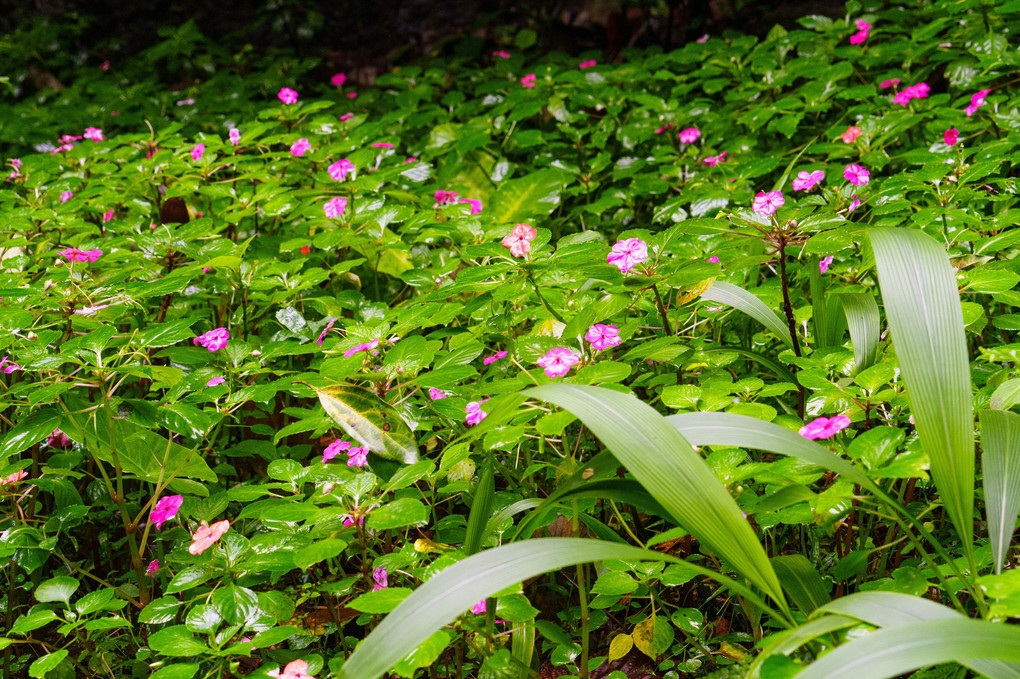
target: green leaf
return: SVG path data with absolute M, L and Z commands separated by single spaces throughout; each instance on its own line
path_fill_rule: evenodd
M 50 622 L 59 619 L 56 613 L 51 610 L 44 609 L 35 611 L 29 614 L 20 616 L 15 622 L 10 631 L 11 633 L 24 635 L 28 632 L 32 631 L 44 626 Z
M 880 318 L 879 309 L 873 295 L 866 293 L 842 293 L 834 297 L 842 307 L 847 323 L 855 356 L 855 370 L 859 371 L 865 369 L 874 364 L 878 357 L 880 334 Z
M 0 465 L 4 464 L 7 457 L 20 452 L 48 437 L 56 429 L 60 427 L 61 415 L 57 409 L 49 407 L 45 407 L 37 412 L 33 413 L 13 427 L 7 434 L 0 445 Z
M 988 529 L 992 552 L 992 562 L 996 573 L 1000 573 L 1012 540 L 1020 508 L 1020 415 L 1000 410 L 980 410 L 979 417 L 981 432 L 983 484 Z
M 503 182 L 498 189 L 490 198 L 485 214 L 495 221 L 513 223 L 525 221 L 531 217 L 548 215 L 560 204 L 560 193 L 565 183 L 563 173 L 550 169 L 544 169 L 519 178 Z
M 347 606 L 359 612 L 376 614 L 381 613 L 389 613 L 412 594 L 411 589 L 399 587 L 390 587 L 379 590 L 366 592 L 352 600 Z
M 34 593 L 37 600 L 41 602 L 52 602 L 59 601 L 70 607 L 70 598 L 81 584 L 76 579 L 66 576 L 58 576 L 45 581 L 39 584 Z
M 163 655 L 174 657 L 196 656 L 208 654 L 211 650 L 203 643 L 189 630 L 183 625 L 176 625 L 157 631 L 149 636 L 148 645 L 154 651 Z
M 366 525 L 374 530 L 385 530 L 417 524 L 424 524 L 427 520 L 427 509 L 421 501 L 413 498 L 404 497 L 385 504 L 372 511 L 369 515 Z
M 653 614 L 635 626 L 631 635 L 635 646 L 643 653 L 654 660 L 669 649 L 674 637 L 673 627 L 665 617 Z
M 990 408 L 997 410 L 1008 410 L 1018 403 L 1020 403 L 1020 378 L 1013 378 L 1004 382 L 997 387 L 993 393 L 990 400 Z
M 211 596 L 211 602 L 218 610 L 221 616 L 229 623 L 233 624 L 250 623 L 260 612 L 256 593 L 247 588 L 231 584 L 216 589 Z
M 346 541 L 336 538 L 326 538 L 315 542 L 312 544 L 294 551 L 294 563 L 295 567 L 305 570 L 310 566 L 324 560 L 336 557 L 341 554 L 347 545 Z
M 418 669 L 432 666 L 443 651 L 453 639 L 453 634 L 450 630 L 440 629 L 435 632 L 424 641 L 411 651 L 394 666 L 392 671 L 402 677 L 410 679 Z M 479 677 L 484 677 L 480 672 Z
M 155 624 L 162 624 L 174 619 L 176 615 L 176 611 L 182 604 L 176 597 L 168 596 L 164 596 L 151 601 L 139 614 L 138 621 L 142 623 Z
M 961 539 L 964 551 L 970 556 L 973 542 L 973 505 L 975 478 L 974 423 L 970 371 L 963 319 L 955 275 L 942 246 L 924 232 L 908 229 L 870 229 L 869 234 L 875 258 L 882 295 L 896 353 L 905 381 L 919 439 L 930 460 L 932 475 L 943 503 Z
M 735 308 L 752 317 L 772 332 L 791 349 L 794 345 L 788 326 L 782 319 L 756 296 L 740 287 L 725 282 L 717 281 L 708 290 L 703 293 L 701 299 L 721 303 Z
M 677 522 L 689 531 L 736 570 L 763 590 L 785 610 L 786 604 L 776 576 L 755 533 L 730 495 L 705 462 L 678 431 L 655 410 L 632 396 L 600 387 L 564 384 L 548 384 L 523 391 L 523 395 L 551 402 L 577 415 Z
M 29 676 L 35 678 L 44 677 L 47 672 L 56 668 L 67 656 L 69 651 L 65 649 L 61 649 L 41 657 L 35 660 L 29 668 Z
M 410 429 L 396 411 L 370 391 L 357 387 L 346 385 L 324 389 L 313 387 L 327 413 L 345 430 L 347 434 L 378 455 L 410 464 L 418 460 L 417 446 Z
M 255 648 L 264 648 L 281 643 L 294 636 L 305 633 L 302 628 L 291 626 L 280 626 L 261 632 L 253 638 L 252 643 Z
M 160 324 L 153 324 L 146 326 L 145 330 L 139 333 L 135 340 L 140 348 L 161 348 L 183 340 L 193 338 L 195 334 L 190 327 L 199 319 L 193 318 L 191 319 L 181 319 L 170 321 Z
M 487 522 L 492 512 L 492 504 L 495 491 L 492 455 L 490 453 L 486 459 L 482 475 L 474 495 L 468 518 L 467 529 L 462 549 L 465 555 L 469 556 L 479 551 L 486 532 Z
M 200 663 L 174 663 L 161 668 L 153 673 L 149 679 L 192 679 L 197 673 L 200 667 Z
M 815 568 L 806 557 L 800 554 L 775 556 L 771 560 L 779 579 L 791 599 L 804 614 L 809 615 L 818 607 L 830 601 L 830 588 L 825 584 Z

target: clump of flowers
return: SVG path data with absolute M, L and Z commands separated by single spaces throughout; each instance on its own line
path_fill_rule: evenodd
M 850 43 L 853 45 L 863 44 L 869 36 L 869 32 L 872 27 L 870 24 L 860 19 L 854 21 L 858 31 L 850 37 Z
M 536 361 L 539 366 L 544 368 L 544 372 L 548 377 L 553 378 L 561 377 L 567 374 L 572 366 L 579 362 L 580 357 L 570 349 L 566 348 L 553 348 Z
M 950 128 L 945 131 L 943 137 L 943 141 L 949 146 L 954 146 L 957 142 L 959 137 L 959 133 L 958 129 L 954 128 Z
M 99 142 L 104 141 L 104 137 L 103 132 L 101 128 L 91 127 L 87 127 L 83 135 L 84 139 L 87 139 L 95 142 Z
M 607 263 L 617 267 L 621 272 L 625 274 L 631 270 L 639 263 L 644 261 L 648 258 L 647 247 L 647 243 L 636 237 L 619 241 L 613 245 L 611 251 L 607 257 Z
M 502 239 L 502 246 L 510 249 L 510 253 L 515 257 L 521 258 L 528 254 L 531 249 L 531 242 L 537 237 L 537 230 L 525 223 L 519 223 L 513 227 L 510 233 Z
M 193 344 L 202 346 L 212 353 L 226 346 L 230 336 L 229 331 L 225 328 L 217 328 L 193 339 Z

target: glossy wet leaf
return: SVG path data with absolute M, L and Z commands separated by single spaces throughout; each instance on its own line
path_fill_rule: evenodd
M 366 389 L 350 386 L 341 386 L 322 389 L 313 387 L 326 411 L 335 422 L 342 427 L 349 436 L 378 455 L 411 464 L 418 460 L 417 444 L 408 426 L 394 409 Z

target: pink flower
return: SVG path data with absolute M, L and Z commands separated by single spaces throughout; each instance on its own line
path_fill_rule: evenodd
M 115 214 L 113 208 L 104 213 L 102 218 L 103 224 L 113 220 Z
M 852 125 L 841 135 L 841 139 L 848 144 L 853 143 L 862 133 L 861 128 Z
M 957 128 L 950 128 L 945 131 L 943 138 L 944 142 L 949 146 L 953 146 L 957 143 L 959 136 L 959 132 Z
M 337 87 L 341 87 L 345 82 L 347 78 L 344 73 L 337 73 L 332 76 L 330 80 L 331 84 Z
M 160 564 L 158 559 L 154 559 L 147 566 L 145 574 L 150 577 L 160 569 Z
M 859 165 L 855 164 L 850 164 L 845 167 L 844 174 L 844 178 L 852 184 L 856 186 L 863 186 L 869 184 L 870 172 Z
M 206 384 L 207 387 L 213 387 L 221 385 L 225 382 L 225 378 L 221 376 L 217 376 L 210 379 Z
M 358 344 L 345 351 L 344 357 L 350 357 L 362 351 L 368 352 L 373 350 L 379 345 L 379 340 L 375 339 L 367 343 Z
M 241 132 L 236 128 L 231 128 L 228 133 L 229 141 L 232 145 L 236 147 L 239 143 L 241 138 Z
M 508 352 L 504 350 L 502 351 L 496 352 L 493 356 L 487 357 L 483 359 L 483 365 L 489 365 L 507 356 Z
M 329 317 L 328 323 L 320 335 L 317 340 L 317 344 L 321 346 L 326 336 L 332 328 L 337 319 L 336 317 Z
M 52 151 L 51 150 L 51 155 L 55 155 L 61 151 L 72 150 L 74 147 L 71 143 L 67 143 L 61 145 L 57 147 Z
M 91 127 L 87 127 L 84 133 L 84 138 L 95 142 L 100 142 L 104 140 L 103 132 L 101 128 Z
M 869 36 L 869 30 L 863 29 L 855 33 L 850 37 L 849 41 L 851 45 L 858 45 L 862 44 L 866 41 Z M 862 24 L 867 25 L 859 21 L 858 25 Z
M 18 158 L 13 158 L 10 162 L 12 167 L 17 170 L 18 169 L 20 169 L 23 165 L 23 161 L 22 161 Z
M 0 486 L 8 485 L 12 485 L 28 477 L 28 471 L 22 470 L 5 477 L 0 477 Z
M 530 89 L 534 87 L 536 79 L 536 74 L 532 73 L 521 78 L 520 81 L 523 87 Z
M 718 256 L 712 256 L 708 258 L 707 257 L 706 262 L 711 263 L 719 263 L 720 261 Z
M 492 51 L 492 56 L 504 59 L 508 59 L 512 56 L 505 51 Z
M 754 199 L 752 209 L 756 213 L 771 217 L 779 208 L 786 203 L 780 191 L 775 190 L 768 192 L 759 192 Z
M 226 519 L 209 526 L 203 523 L 197 531 L 192 535 L 193 541 L 189 548 L 189 552 L 194 555 L 199 555 L 215 543 L 229 530 L 230 524 Z
M 61 193 L 59 200 L 60 200 L 61 205 L 71 200 L 74 195 L 72 191 L 65 191 Z
M 824 275 L 831 264 L 833 260 L 833 256 L 827 256 L 820 261 L 819 264 L 820 273 Z
M 327 171 L 333 180 L 340 181 L 344 180 L 349 173 L 356 169 L 353 163 L 347 159 L 342 159 L 329 166 Z
M 437 190 L 434 195 L 434 196 L 436 202 L 434 207 L 455 202 L 458 196 L 457 191 L 441 190 Z
M 695 40 L 696 43 L 698 43 L 702 44 L 707 42 L 709 38 L 709 34 L 705 33 L 707 34 L 704 34 L 700 37 Z
M 802 427 L 799 431 L 799 434 L 810 440 L 825 439 L 830 437 L 839 431 L 848 427 L 851 423 L 850 419 L 845 416 L 841 415 L 832 418 L 820 417 Z
M 210 331 L 200 336 L 193 339 L 193 344 L 202 346 L 206 348 L 212 353 L 226 346 L 230 335 L 229 331 L 225 328 L 220 327 Z
M 341 216 L 345 211 L 347 204 L 347 199 L 342 197 L 335 197 L 324 204 L 324 212 L 327 218 L 336 218 Z
M 191 150 L 191 156 L 194 161 L 198 161 L 203 157 L 205 149 L 205 145 L 198 142 Z
M 600 324 L 595 324 L 590 327 L 585 335 L 585 339 L 592 345 L 592 349 L 596 351 L 601 351 L 621 344 L 622 340 L 619 335 L 617 326 Z
M 340 115 L 339 119 L 341 122 L 345 122 L 353 118 L 354 114 L 350 112 Z
M 274 674 L 277 670 L 267 673 L 271 676 L 275 676 L 278 679 L 315 679 L 312 675 L 307 674 L 308 664 L 302 660 L 294 660 L 287 664 L 284 668 L 282 673 Z
M 301 138 L 290 147 L 291 154 L 296 157 L 301 157 L 306 152 L 312 148 L 307 138 Z
M 458 202 L 463 203 L 470 203 L 470 214 L 474 215 L 482 212 L 483 208 L 481 201 L 477 199 L 459 199 Z
M 341 452 L 346 451 L 351 448 L 352 444 L 349 442 L 342 441 L 341 439 L 336 439 L 325 448 L 322 455 L 322 461 L 324 465 L 330 460 L 338 456 Z
M 394 149 L 395 148 L 394 144 L 386 142 L 378 142 L 370 144 L 373 147 L 377 148 L 381 148 Z
M 69 143 L 80 140 L 84 137 L 81 136 L 67 135 L 65 134 L 60 137 L 59 141 L 62 143 Z
M 372 576 L 375 584 L 372 591 L 377 591 L 388 588 L 388 575 L 386 567 L 379 567 L 374 570 Z
M 2 360 L 0 360 L 0 370 L 5 374 L 11 374 L 15 371 L 21 369 L 21 366 L 13 362 L 8 363 L 8 356 L 4 356 Z
M 911 100 L 917 98 L 927 98 L 930 88 L 927 84 L 922 82 L 908 87 L 897 93 L 892 102 L 899 105 L 906 105 Z
M 429 388 L 428 393 L 431 400 L 441 400 L 447 398 L 447 395 L 445 391 L 435 388 Z
M 355 519 L 348 515 L 344 515 L 343 526 L 346 527 L 351 526 L 355 524 Z M 356 523 L 359 525 L 364 524 L 365 520 L 365 516 L 362 516 L 357 519 Z
M 595 60 L 587 60 L 589 61 L 584 61 L 579 64 L 579 69 L 583 69 L 596 66 L 598 62 Z
M 110 67 L 110 62 L 109 60 L 105 60 L 97 67 L 101 70 L 108 70 Z
M 59 251 L 58 254 L 63 255 L 69 263 L 78 262 L 84 262 L 91 263 L 96 261 L 99 257 L 103 255 L 103 251 L 98 249 L 83 251 L 76 248 L 69 248 L 63 251 Z
M 851 202 L 848 207 L 847 214 L 852 214 L 856 208 L 860 205 L 861 201 L 857 199 L 857 195 L 854 195 Z
M 723 152 L 723 153 L 713 156 L 706 157 L 702 159 L 702 163 L 707 166 L 712 167 L 716 167 L 720 163 L 724 161 L 726 156 L 728 152 Z
M 502 240 L 503 247 L 510 249 L 511 254 L 515 257 L 523 257 L 530 252 L 531 247 L 531 243 L 537 235 L 537 231 L 529 225 L 524 223 L 519 223 L 513 227 L 509 235 L 505 236 Z
M 675 123 L 671 122 L 668 122 L 654 131 L 656 134 L 660 134 L 673 127 Z
M 281 102 L 288 105 L 296 103 L 299 96 L 297 92 L 291 88 L 283 87 L 278 93 L 278 97 Z
M 619 241 L 613 246 L 611 251 L 607 258 L 607 263 L 618 267 L 621 273 L 627 273 L 639 263 L 645 261 L 648 257 L 647 250 L 647 246 L 645 242 L 636 237 Z
M 795 190 L 809 190 L 824 179 L 824 171 L 817 170 L 812 172 L 804 171 L 800 171 L 797 177 L 792 182 L 792 188 Z
M 855 20 L 855 24 L 858 30 L 863 31 L 870 31 L 872 25 L 860 19 Z
M 161 497 L 150 512 L 150 521 L 154 524 L 156 529 L 160 529 L 163 523 L 174 518 L 182 505 L 183 501 L 183 496 L 179 495 Z
M 474 402 L 469 402 L 466 407 L 466 424 L 469 426 L 473 426 L 478 424 L 486 418 L 488 414 L 485 411 L 481 410 L 481 405 L 490 399 L 483 399 L 485 400 Z
M 686 128 L 679 133 L 679 140 L 684 143 L 694 143 L 701 135 L 700 131 L 696 128 Z
M 193 98 L 187 98 L 178 100 L 174 103 L 178 106 L 187 106 L 195 104 L 196 100 Z
M 350 467 L 361 467 L 367 464 L 367 455 L 369 451 L 367 447 L 354 447 L 347 451 L 348 459 L 347 465 Z
M 965 112 L 968 117 L 971 117 L 977 110 L 981 106 L 985 105 L 985 97 L 992 91 L 989 89 L 977 91 L 971 98 L 971 103 L 965 108 Z
M 487 600 L 483 599 L 478 602 L 472 606 L 471 611 L 472 613 L 477 615 L 482 614 L 486 612 L 486 601 Z
M 556 378 L 567 374 L 572 366 L 579 362 L 580 357 L 571 350 L 567 348 L 555 348 L 550 350 L 536 361 L 539 366 L 543 367 L 547 376 L 551 378 Z
M 879 89 L 885 89 L 890 87 L 894 87 L 900 84 L 901 80 L 898 78 L 891 78 L 893 79 L 888 79 L 884 81 L 879 85 Z
M 47 439 L 44 445 L 46 446 L 63 447 L 68 447 L 71 443 L 70 439 L 59 429 L 55 429 Z
M 414 162 L 418 160 L 416 157 L 410 156 L 404 161 L 404 164 L 408 164 Z

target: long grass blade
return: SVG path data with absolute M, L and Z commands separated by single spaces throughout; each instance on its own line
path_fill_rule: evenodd
M 731 306 L 752 317 L 771 331 L 791 349 L 794 345 L 788 326 L 781 318 L 757 297 L 748 291 L 735 285 L 717 281 L 706 291 L 702 295 L 703 300 L 713 301 Z
M 855 370 L 859 372 L 871 366 L 877 361 L 880 337 L 880 312 L 873 295 L 866 293 L 844 293 L 833 297 L 841 304 L 846 320 L 855 356 Z
M 980 410 L 979 415 L 981 434 L 983 484 L 987 523 L 995 572 L 1000 574 L 1010 545 L 1020 509 L 1020 415 L 1000 410 Z
M 806 557 L 800 554 L 774 556 L 771 561 L 779 579 L 791 600 L 804 614 L 809 615 L 817 608 L 830 601 L 830 589 L 822 580 L 818 572 Z

